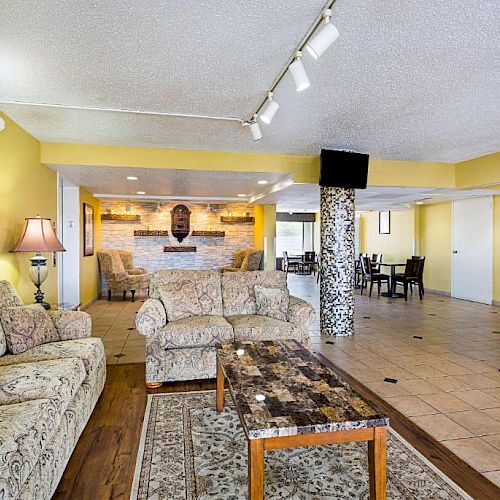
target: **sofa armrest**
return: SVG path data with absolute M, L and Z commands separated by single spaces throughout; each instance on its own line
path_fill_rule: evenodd
M 57 332 L 61 340 L 73 340 L 90 337 L 92 332 L 92 323 L 90 315 L 88 313 L 81 311 L 66 311 L 57 310 L 53 311 L 48 311 L 54 324 Z
M 154 334 L 156 330 L 166 325 L 167 321 L 166 311 L 162 303 L 159 299 L 148 298 L 143 304 L 139 310 L 136 317 L 136 329 L 141 335 L 150 336 Z
M 147 274 L 147 270 L 143 268 L 130 268 L 132 269 L 127 269 L 126 272 L 130 275 L 134 276 L 135 275 L 140 275 Z
M 304 300 L 294 296 L 290 296 L 288 311 L 288 321 L 295 324 L 300 325 L 307 329 L 316 319 L 316 314 L 315 310 L 311 304 Z

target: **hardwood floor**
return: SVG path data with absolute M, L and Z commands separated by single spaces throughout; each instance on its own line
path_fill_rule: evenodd
M 144 385 L 144 363 L 108 366 L 107 380 L 104 390 L 92 415 L 75 449 L 53 499 L 81 500 L 129 499 L 148 392 L 176 392 L 215 389 L 215 381 L 184 383 L 174 383 L 156 390 L 147 391 Z

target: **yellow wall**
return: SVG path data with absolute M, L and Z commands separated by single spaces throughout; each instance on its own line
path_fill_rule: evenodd
M 426 288 L 448 292 L 451 292 L 451 256 L 452 212 L 451 203 L 440 203 L 442 204 L 422 205 L 419 209 L 419 226 L 420 230 L 419 239 L 419 254 L 426 257 L 424 271 L 424 283 Z
M 500 305 L 500 196 L 494 196 L 494 211 L 493 215 L 494 223 L 494 230 L 493 257 L 494 258 L 493 265 L 493 300 Z
M 500 153 L 496 153 L 484 156 L 456 164 L 456 188 L 484 187 L 496 185 L 500 182 Z
M 101 229 L 100 204 L 99 200 L 93 197 L 87 190 L 80 188 L 80 301 L 83 306 L 87 305 L 97 297 L 99 292 L 99 273 L 97 256 L 97 252 L 101 246 Z M 95 237 L 94 246 L 94 256 L 83 256 L 83 246 L 84 242 L 83 235 L 83 220 L 84 216 L 83 209 L 83 202 L 93 206 L 94 210 Z
M 40 143 L 1 112 L 0 114 L 6 123 L 6 128 L 0 132 L 0 279 L 6 279 L 12 282 L 25 302 L 30 303 L 34 302 L 33 295 L 35 288 L 28 276 L 30 254 L 12 254 L 8 252 L 17 241 L 23 228 L 25 218 L 38 215 L 57 221 L 56 182 L 56 173 L 40 163 Z M 48 258 L 49 276 L 41 288 L 45 293 L 45 300 L 51 303 L 57 302 L 57 268 L 52 267 L 51 254 L 44 254 Z
M 391 234 L 379 234 L 379 224 L 378 222 L 379 212 L 376 211 L 361 213 L 361 252 L 366 252 L 370 255 L 374 253 L 382 253 L 384 262 L 397 262 L 405 263 L 407 258 L 411 258 L 413 254 L 414 228 L 414 210 L 407 210 L 405 211 L 392 211 L 390 225 Z
M 151 148 L 54 143 L 41 143 L 41 160 L 47 164 L 54 164 L 156 168 L 199 170 L 266 172 L 282 173 L 291 175 L 295 183 L 318 183 L 320 168 L 320 156 L 229 152 L 223 151 L 180 150 Z M 452 188 L 455 184 L 455 165 L 446 163 L 385 160 L 370 158 L 369 164 L 368 185 L 377 186 L 415 186 Z
M 254 244 L 255 248 L 264 250 L 265 254 L 265 269 L 270 270 L 275 270 L 275 260 L 276 218 L 276 205 L 255 205 L 254 208 L 255 223 L 254 228 Z

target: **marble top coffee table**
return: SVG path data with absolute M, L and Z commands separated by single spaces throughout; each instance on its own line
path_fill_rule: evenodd
M 224 409 L 224 390 L 225 379 L 248 441 L 249 499 L 264 499 L 264 450 L 355 441 L 368 441 L 368 450 L 370 481 L 370 499 L 386 499 L 386 428 L 389 424 L 389 419 L 380 415 L 351 388 L 298 342 L 293 340 L 273 341 L 238 342 L 217 347 L 217 385 L 216 406 L 218 413 Z

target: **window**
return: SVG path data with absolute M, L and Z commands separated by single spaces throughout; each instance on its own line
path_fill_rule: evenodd
M 301 255 L 306 251 L 314 250 L 314 222 L 299 222 L 277 221 L 276 226 L 276 256 L 281 257 L 284 251 L 287 251 L 289 255 Z

